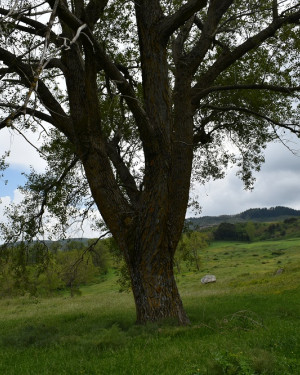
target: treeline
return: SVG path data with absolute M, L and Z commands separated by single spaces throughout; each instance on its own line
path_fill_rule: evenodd
M 120 291 L 130 291 L 130 278 L 120 250 L 117 246 L 113 238 L 100 240 L 78 241 L 74 240 L 69 242 L 64 241 L 40 243 L 36 242 L 30 245 L 19 243 L 12 247 L 0 246 L 0 297 L 7 297 L 20 296 L 26 294 L 46 297 L 68 292 L 72 296 L 80 294 L 80 286 L 99 283 L 106 279 L 109 274 L 115 273 L 118 286 Z M 200 250 L 208 246 L 211 238 L 210 234 L 195 232 L 186 230 L 181 237 L 174 260 L 174 267 L 177 274 L 186 270 L 200 271 Z
M 60 243 L 54 242 L 49 244 L 37 243 L 29 245 L 24 243 L 20 243 L 12 247 L 0 246 L 0 297 L 23 295 L 26 293 L 37 296 L 49 296 L 68 290 L 72 296 L 80 293 L 79 288 L 82 285 L 98 282 L 107 274 L 109 265 L 108 245 L 105 240 L 100 242 L 93 246 L 93 239 L 86 247 L 83 242 L 75 241 L 66 244 L 62 247 Z
M 265 219 L 283 216 L 300 216 L 300 212 L 299 210 L 295 210 L 287 207 L 279 206 L 275 206 L 277 207 L 265 208 L 256 208 L 247 210 L 243 212 L 238 215 L 240 218 L 248 220 L 255 219 Z
M 227 240 L 234 241 L 232 240 L 245 241 L 256 241 L 272 239 L 278 239 L 286 237 L 300 236 L 300 219 L 293 217 L 284 220 L 283 222 L 268 223 L 264 223 L 254 222 L 249 221 L 245 223 L 238 223 L 234 224 L 230 223 L 222 223 L 215 228 L 211 230 L 212 235 L 215 240 Z
M 261 222 L 283 221 L 285 219 L 291 217 L 300 217 L 300 210 L 296 210 L 291 208 L 280 206 L 268 208 L 257 208 L 249 209 L 241 213 L 233 215 L 209 216 L 205 216 L 197 218 L 190 218 L 186 221 L 195 228 L 199 227 L 203 227 L 215 225 L 218 225 L 224 222 L 235 224 L 236 223 L 244 223 L 248 221 Z

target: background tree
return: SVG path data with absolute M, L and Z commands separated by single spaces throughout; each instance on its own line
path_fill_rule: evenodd
M 255 236 L 255 224 L 251 221 L 247 222 L 247 223 L 245 227 L 245 231 L 248 237 L 248 239 L 251 243 L 254 240 Z
M 91 254 L 84 254 L 83 256 L 81 251 L 75 250 L 69 250 L 57 254 L 57 262 L 60 266 L 60 276 L 64 283 L 66 287 L 70 290 L 70 294 L 72 297 L 76 294 L 80 293 L 79 289 L 80 285 L 90 283 L 94 281 L 99 274 L 99 269 L 94 264 L 90 255 Z
M 1 2 L 1 24 L 0 67 L 2 97 L 0 105 L 2 109 L 0 128 L 8 127 L 24 136 L 30 131 L 41 131 L 45 142 L 38 152 L 49 164 L 45 174 L 30 173 L 23 191 L 25 197 L 22 205 L 9 209 L 10 226 L 1 228 L 7 241 L 26 240 L 46 234 L 47 220 L 56 236 L 60 230 L 64 236 L 67 225 L 79 214 L 83 220 L 95 205 L 115 239 L 124 256 L 130 274 L 138 322 L 154 321 L 166 317 L 175 317 L 182 325 L 189 322 L 181 301 L 173 275 L 173 257 L 181 234 L 188 202 L 191 176 L 200 182 L 223 176 L 225 166 L 234 162 L 241 168 L 239 173 L 247 188 L 253 182 L 251 171 L 258 168 L 263 160 L 262 152 L 267 142 L 279 136 L 282 129 L 299 135 L 299 115 L 295 103 L 299 90 L 299 30 L 300 6 L 297 0 L 249 0 L 190 0 L 186 1 L 150 0 L 70 0 L 26 1 Z M 227 145 L 229 140 L 238 152 L 231 152 Z
M 214 238 L 217 240 L 237 240 L 238 238 L 237 229 L 236 231 L 236 226 L 237 225 L 225 222 L 219 225 L 214 233 Z
M 185 257 L 188 263 L 195 266 L 198 272 L 199 270 L 200 272 L 200 257 L 199 252 L 200 254 L 201 249 L 206 248 L 209 244 L 209 239 L 208 234 L 195 231 L 189 234 L 188 239 L 187 240 L 188 244 L 187 246 L 188 250 Z
M 174 264 L 176 267 L 179 274 L 181 271 L 181 263 L 185 262 L 189 268 L 194 267 L 198 271 L 200 271 L 200 256 L 201 250 L 209 246 L 209 234 L 196 231 L 189 231 L 184 233 L 180 239 L 178 244 L 174 258 Z

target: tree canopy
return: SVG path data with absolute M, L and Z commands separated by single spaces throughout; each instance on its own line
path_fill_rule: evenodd
M 300 44 L 299 33 L 300 6 L 297 0 L 253 0 L 245 2 L 240 0 L 139 0 L 133 1 L 93 0 L 1 1 L 0 13 L 1 41 L 0 45 L 1 113 L 0 129 L 7 127 L 29 139 L 29 132 L 40 132 L 44 142 L 37 152 L 49 163 L 45 174 L 30 173 L 24 189 L 25 198 L 21 206 L 9 209 L 10 227 L 2 227 L 6 240 L 29 239 L 44 233 L 45 224 L 53 224 L 53 234 L 64 233 L 67 225 L 79 215 L 83 220 L 95 205 L 123 252 L 130 273 L 136 304 L 138 321 L 156 320 L 166 316 L 176 316 L 182 324 L 188 321 L 183 310 L 171 269 L 175 250 L 181 234 L 188 202 L 191 179 L 203 183 L 210 178 L 220 178 L 229 164 L 238 164 L 240 176 L 248 188 L 253 182 L 252 171 L 259 168 L 264 159 L 263 150 L 268 142 L 282 136 L 287 131 L 299 135 Z

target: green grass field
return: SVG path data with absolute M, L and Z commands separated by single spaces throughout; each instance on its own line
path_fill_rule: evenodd
M 190 270 L 176 276 L 184 304 L 192 323 L 191 327 L 177 327 L 172 321 L 144 326 L 135 326 L 135 309 L 131 293 L 119 293 L 115 274 L 111 271 L 105 282 L 81 288 L 83 294 L 72 298 L 68 295 L 45 299 L 26 296 L 18 298 L 0 300 L 0 375 L 83 374 L 87 375 L 102 374 L 154 375 L 163 374 L 201 375 L 214 374 L 276 374 L 281 375 L 300 374 L 300 237 L 288 240 L 242 243 L 217 242 L 201 252 L 201 272 Z M 209 273 L 216 275 L 217 283 L 202 285 L 199 279 Z M 279 268 L 284 268 L 284 273 L 274 275 Z

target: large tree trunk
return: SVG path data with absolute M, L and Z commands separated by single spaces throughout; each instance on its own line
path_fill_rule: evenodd
M 132 288 L 136 306 L 137 324 L 143 324 L 147 322 L 154 322 L 168 318 L 174 318 L 181 325 L 189 324 L 190 322 L 184 310 L 183 306 L 176 284 L 173 273 L 173 263 L 169 260 L 164 263 L 161 263 L 156 260 L 154 260 L 149 268 L 146 263 L 134 265 L 131 271 Z
M 133 220 L 124 253 L 131 279 L 132 289 L 136 305 L 137 323 L 153 322 L 168 318 L 174 318 L 182 325 L 189 324 L 189 320 L 184 310 L 176 284 L 173 271 L 175 253 L 179 238 L 174 233 L 182 232 L 182 225 L 185 215 L 186 207 L 178 214 L 179 220 L 175 223 L 171 218 L 174 213 L 173 209 L 174 201 L 170 200 L 170 186 L 173 182 L 171 173 L 172 169 L 166 161 L 160 155 L 154 158 L 153 168 L 149 167 L 148 179 L 146 183 L 146 189 L 142 194 L 139 207 Z M 185 182 L 189 187 L 189 178 Z
M 130 273 L 132 289 L 135 301 L 136 309 L 137 323 L 142 324 L 149 322 L 155 322 L 169 318 L 173 318 L 181 325 L 189 324 L 190 322 L 184 309 L 176 284 L 173 271 L 173 259 L 174 249 L 170 248 L 167 243 L 164 245 L 165 241 L 158 247 L 154 244 L 155 240 L 147 241 L 147 248 L 141 248 L 144 244 L 138 238 L 134 250 L 127 258 L 128 268 Z

